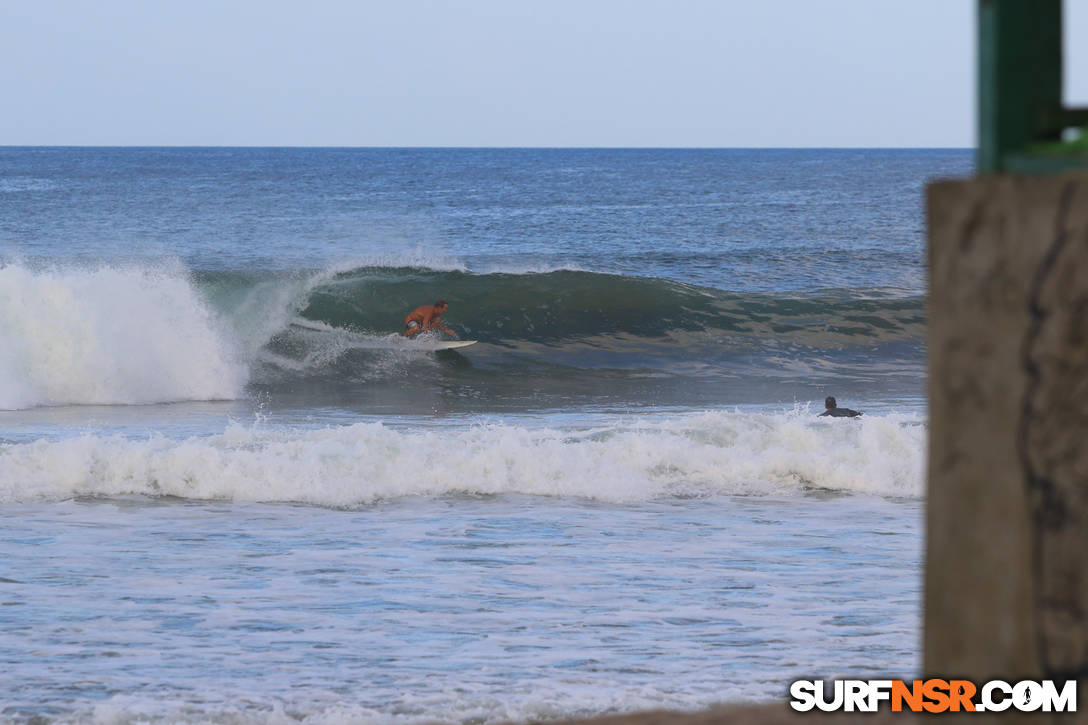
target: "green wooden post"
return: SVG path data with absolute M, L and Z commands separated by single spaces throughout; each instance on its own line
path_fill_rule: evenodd
M 1034 143 L 1059 140 L 1065 123 L 1062 99 L 1062 0 L 980 0 L 978 21 L 979 83 L 979 143 L 977 163 L 979 173 L 994 173 L 1016 169 L 1020 164 L 1011 155 L 1026 152 Z

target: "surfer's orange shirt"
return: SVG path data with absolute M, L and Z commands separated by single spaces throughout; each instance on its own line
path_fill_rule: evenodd
M 417 308 L 405 318 L 405 324 L 412 322 L 416 322 L 423 326 L 430 322 L 435 322 L 439 321 L 441 313 L 436 311 L 436 306 L 432 305 L 424 305 Z
M 420 332 L 433 329 L 441 329 L 456 338 L 457 334 L 442 324 L 440 317 L 447 310 L 448 305 L 443 299 L 433 305 L 427 305 L 418 307 L 405 318 L 406 331 L 402 335 L 412 337 Z

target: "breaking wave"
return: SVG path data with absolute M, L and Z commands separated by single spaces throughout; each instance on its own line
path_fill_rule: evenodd
M 793 298 L 733 292 L 658 279 L 569 270 L 473 273 L 450 264 L 449 268 L 367 266 L 320 270 L 260 272 L 191 271 L 177 264 L 38 269 L 13 263 L 0 269 L 0 410 L 64 404 L 127 404 L 240 398 L 253 383 L 303 381 L 309 378 L 373 380 L 372 372 L 395 375 L 403 360 L 358 353 L 386 348 L 410 354 L 396 335 L 408 310 L 443 297 L 451 302 L 445 321 L 464 337 L 478 340 L 476 359 L 501 359 L 507 371 L 560 364 L 569 368 L 681 372 L 717 368 L 742 358 L 749 369 L 790 367 L 783 354 L 806 361 L 806 368 L 835 366 L 835 358 L 863 350 L 866 365 L 919 368 L 923 360 L 924 303 L 920 297 L 898 297 L 875 290 L 834 290 Z
M 613 502 L 636 502 L 659 498 L 745 494 L 793 494 L 815 488 L 906 497 L 922 496 L 925 427 L 916 416 L 893 415 L 855 420 L 816 419 L 808 409 L 778 414 L 711 412 L 659 420 L 635 418 L 601 427 L 572 430 L 485 424 L 462 430 L 403 429 L 372 422 L 317 430 L 266 430 L 235 425 L 217 435 L 179 440 L 158 436 L 142 440 L 92 435 L 64 440 L 46 440 L 0 446 L 0 504 L 85 496 L 170 496 L 197 499 L 303 503 L 328 507 L 353 507 L 405 496 L 489 495 L 510 494 L 582 498 Z

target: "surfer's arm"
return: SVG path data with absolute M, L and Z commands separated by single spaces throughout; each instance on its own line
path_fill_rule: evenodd
M 442 324 L 440 315 L 432 313 L 428 314 L 425 320 L 423 327 L 426 329 L 440 329 L 455 337 L 459 337 L 456 333 Z

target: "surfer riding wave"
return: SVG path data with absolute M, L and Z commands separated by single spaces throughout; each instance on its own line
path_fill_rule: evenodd
M 459 337 L 455 332 L 442 324 L 440 317 L 449 308 L 446 299 L 436 301 L 433 305 L 426 305 L 418 307 L 404 319 L 406 328 L 402 335 L 411 338 L 423 332 L 437 329 L 441 329 L 455 338 Z

